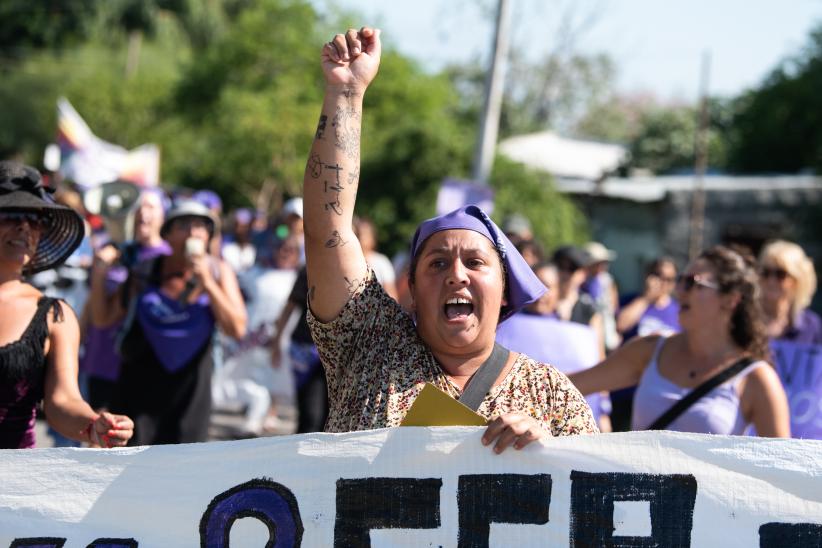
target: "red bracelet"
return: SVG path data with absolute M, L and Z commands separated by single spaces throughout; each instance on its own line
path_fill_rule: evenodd
M 94 424 L 99 418 L 99 416 L 96 417 L 92 418 L 86 427 L 82 432 L 87 436 L 89 444 L 94 444 L 101 445 L 99 442 L 99 435 L 96 443 L 92 437 L 93 433 L 97 434 L 94 428 Z

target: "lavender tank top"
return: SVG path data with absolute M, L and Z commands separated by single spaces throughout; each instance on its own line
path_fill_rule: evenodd
M 742 435 L 748 426 L 740 408 L 738 385 L 743 378 L 759 367 L 768 366 L 765 361 L 758 361 L 751 364 L 734 377 L 703 396 L 668 426 L 667 430 L 685 432 L 730 435 Z M 652 357 L 641 378 L 634 396 L 631 430 L 645 430 L 659 417 L 690 392 L 692 388 L 681 387 L 661 375 L 658 368 L 658 357 L 666 339 L 660 336 Z

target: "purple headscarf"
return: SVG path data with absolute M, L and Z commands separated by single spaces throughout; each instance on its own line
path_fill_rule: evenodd
M 492 243 L 499 253 L 505 266 L 506 274 L 506 288 L 508 304 L 502 307 L 499 322 L 503 321 L 528 304 L 538 300 L 547 290 L 510 241 L 485 212 L 475 205 L 468 205 L 441 216 L 424 221 L 417 229 L 411 244 L 411 260 L 413 265 L 414 259 L 426 240 L 436 232 L 455 229 L 472 230 L 484 236 Z

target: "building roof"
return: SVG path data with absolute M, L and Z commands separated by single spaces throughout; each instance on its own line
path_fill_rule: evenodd
M 692 175 L 684 176 L 665 176 L 622 178 L 609 178 L 598 184 L 591 180 L 559 177 L 556 181 L 556 188 L 565 193 L 603 196 L 637 202 L 653 202 L 662 201 L 670 193 L 683 193 L 692 192 L 696 187 L 696 178 Z M 705 192 L 735 192 L 760 193 L 763 200 L 775 192 L 791 192 L 805 190 L 822 192 L 822 177 L 804 175 L 751 176 L 705 176 L 703 179 Z
M 591 141 L 578 140 L 561 137 L 548 131 L 512 137 L 499 142 L 499 151 L 511 159 L 522 163 L 529 167 L 548 172 L 556 176 L 596 180 L 616 170 L 627 157 L 627 149 L 620 145 Z

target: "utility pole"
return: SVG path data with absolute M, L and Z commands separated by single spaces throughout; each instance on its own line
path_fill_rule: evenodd
M 692 197 L 692 204 L 689 249 L 689 260 L 693 261 L 700 253 L 704 244 L 704 224 L 706 201 L 704 182 L 704 177 L 707 165 L 707 143 L 709 118 L 708 107 L 708 89 L 711 57 L 709 51 L 703 53 L 700 89 L 700 110 L 697 131 L 695 137 L 695 182 Z
M 507 58 L 509 46 L 508 33 L 510 16 L 509 9 L 509 0 L 498 0 L 495 36 L 491 66 L 486 78 L 484 107 L 481 117 L 480 133 L 475 152 L 473 168 L 473 180 L 482 184 L 487 184 L 493 163 L 497 139 L 503 94 L 505 62 Z

